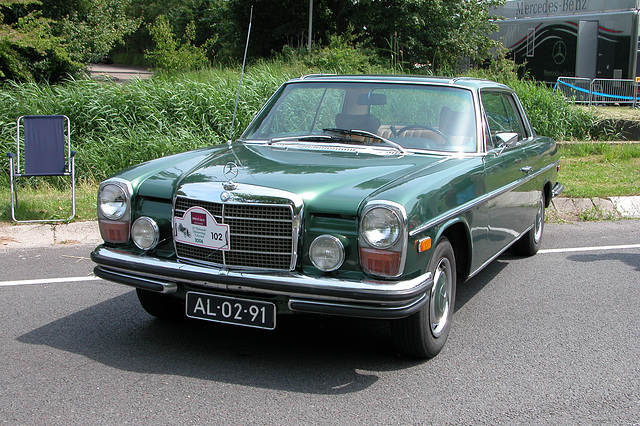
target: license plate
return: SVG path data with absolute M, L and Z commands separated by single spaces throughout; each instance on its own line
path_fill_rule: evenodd
M 275 304 L 268 302 L 256 301 L 252 300 L 206 294 L 194 292 L 188 292 L 186 298 L 186 313 L 188 317 L 217 322 L 258 328 L 271 329 L 275 329 Z

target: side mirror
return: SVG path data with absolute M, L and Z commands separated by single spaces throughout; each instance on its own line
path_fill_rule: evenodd
M 517 133 L 506 132 L 504 133 L 497 133 L 496 136 L 497 140 L 501 142 L 499 146 L 512 146 L 516 144 L 518 140 L 519 134 Z
M 496 141 L 499 142 L 496 155 L 497 156 L 501 155 L 507 147 L 513 146 L 518 142 L 519 134 L 510 132 L 505 132 L 503 133 L 498 133 L 495 135 Z

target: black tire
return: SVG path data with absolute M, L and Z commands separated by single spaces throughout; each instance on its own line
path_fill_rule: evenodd
M 534 223 L 531 229 L 520 238 L 513 246 L 515 253 L 522 256 L 532 256 L 537 253 L 542 243 L 545 218 L 545 205 L 544 194 L 542 194 L 538 203 L 536 215 Z
M 445 344 L 449 334 L 455 303 L 457 273 L 456 272 L 456 261 L 453 248 L 447 238 L 442 238 L 435 248 L 428 267 L 434 279 L 434 284 L 429 295 L 429 301 L 417 312 L 408 317 L 391 321 L 391 332 L 397 350 L 406 355 L 419 358 L 431 358 L 435 356 L 441 351 Z
M 163 294 L 137 288 L 136 290 L 137 296 L 141 305 L 147 313 L 159 319 L 172 321 L 179 320 L 186 318 L 184 302 L 180 299 Z

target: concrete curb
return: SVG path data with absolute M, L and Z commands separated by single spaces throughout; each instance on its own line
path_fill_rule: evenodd
M 102 242 L 99 231 L 98 225 L 96 221 L 87 221 L 83 222 L 78 222 L 54 224 L 18 224 L 0 223 L 0 250 L 5 249 L 44 247 L 50 247 L 64 245 L 87 244 L 96 245 Z
M 553 200 L 551 205 L 547 212 L 547 219 L 552 222 L 558 221 L 562 222 L 565 221 L 569 222 L 595 220 L 607 220 L 627 218 L 640 218 L 640 196 L 633 196 L 629 197 L 591 198 L 557 198 Z
M 5 249 L 48 247 L 64 245 L 84 244 L 89 245 L 99 245 L 102 241 L 96 220 L 63 224 L 20 224 L 0 223 L 0 250 Z M 555 198 L 547 212 L 547 222 L 572 222 L 590 220 L 607 220 L 627 218 L 640 218 L 640 195 L 631 197 L 613 197 L 605 199 L 597 198 Z

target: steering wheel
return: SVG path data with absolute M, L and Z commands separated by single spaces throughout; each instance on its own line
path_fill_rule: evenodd
M 418 124 L 410 125 L 404 127 L 397 131 L 396 136 L 400 136 L 403 132 L 414 129 L 420 129 L 427 130 L 431 131 L 435 133 L 443 139 L 443 145 L 448 146 L 450 145 L 450 141 L 447 135 L 446 135 L 439 130 L 431 126 Z

